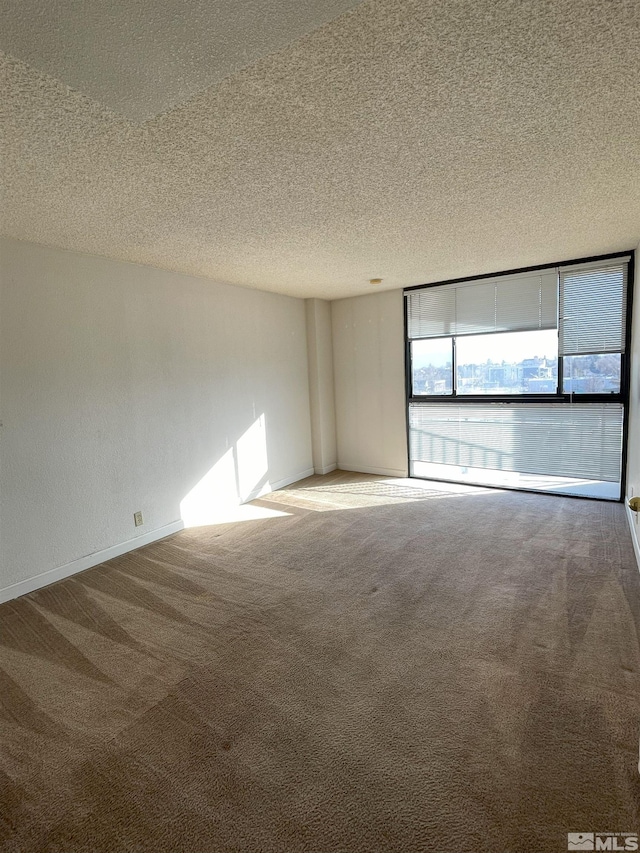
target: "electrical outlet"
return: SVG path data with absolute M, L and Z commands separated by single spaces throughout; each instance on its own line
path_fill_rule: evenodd
M 138 511 L 134 513 L 134 522 L 136 527 L 144 525 L 143 524 L 143 519 L 142 512 Z

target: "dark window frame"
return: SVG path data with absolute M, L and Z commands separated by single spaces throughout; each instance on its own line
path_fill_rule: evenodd
M 620 496 L 618 502 L 623 502 L 626 490 L 626 475 L 628 447 L 630 377 L 630 358 L 636 253 L 634 249 L 623 251 L 525 267 L 410 286 L 403 289 L 403 306 L 405 349 L 405 407 L 408 473 L 411 469 L 409 407 L 411 403 L 469 405 L 481 403 L 509 403 L 515 405 L 537 403 L 558 403 L 570 405 L 574 403 L 617 403 L 623 405 L 623 425 Z M 406 294 L 413 291 L 446 285 L 477 281 L 582 264 L 613 260 L 628 257 L 625 329 L 625 352 L 621 354 L 620 393 L 563 393 L 563 356 L 558 356 L 557 384 L 558 393 L 541 394 L 477 395 L 456 395 L 455 390 L 456 352 L 455 339 L 453 335 L 452 393 L 441 395 L 413 395 L 413 381 L 411 357 L 411 340 L 408 335 L 408 315 Z M 581 497 L 581 499 L 601 500 L 597 498 Z M 487 334 L 500 334 L 500 332 L 488 332 Z
M 517 393 L 500 395 L 482 394 L 478 395 L 458 394 L 457 389 L 457 338 L 473 338 L 495 336 L 507 334 L 517 334 L 521 332 L 504 331 L 486 332 L 469 335 L 463 335 L 431 336 L 408 339 L 405 321 L 405 332 L 408 342 L 407 358 L 409 359 L 409 385 L 411 396 L 409 400 L 413 402 L 435 400 L 439 401 L 444 398 L 460 400 L 472 397 L 480 399 L 485 399 L 501 397 L 509 400 L 525 398 L 530 401 L 534 397 L 539 397 L 548 400 L 559 396 L 559 390 L 562 386 L 560 380 L 560 364 L 562 356 L 558 355 L 556 392 L 540 392 L 536 394 L 529 394 Z M 411 344 L 426 340 L 452 340 L 452 392 L 445 394 L 413 394 L 413 368 L 411 348 Z M 607 392 L 604 396 L 611 399 L 611 393 Z M 529 330 L 525 330 L 521 333 L 526 334 Z

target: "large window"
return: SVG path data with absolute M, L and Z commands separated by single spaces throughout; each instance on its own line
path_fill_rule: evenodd
M 474 395 L 557 394 L 558 339 L 556 329 L 531 331 L 490 334 L 478 336 L 462 336 L 457 340 L 456 353 L 456 386 L 458 394 Z
M 558 337 L 556 329 L 535 331 L 513 332 L 422 339 L 410 342 L 412 386 L 414 396 L 437 396 L 454 394 L 461 395 L 491 395 L 556 394 L 558 390 Z M 455 370 L 454 365 L 454 345 L 455 349 Z
M 407 291 L 407 357 L 409 397 L 410 471 L 412 475 L 619 499 L 622 479 L 622 447 L 626 400 L 625 396 L 628 274 L 630 255 L 582 263 L 569 263 L 539 270 L 411 289 Z
M 563 393 L 576 394 L 620 393 L 621 388 L 621 379 L 622 357 L 621 353 L 609 353 L 607 354 L 594 354 L 586 356 L 565 356 L 563 360 Z
M 451 394 L 453 387 L 453 338 L 439 338 L 418 340 L 411 342 L 412 382 L 414 395 L 438 396 Z

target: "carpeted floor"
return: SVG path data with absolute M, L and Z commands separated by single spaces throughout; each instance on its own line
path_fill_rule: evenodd
M 640 582 L 622 505 L 337 473 L 304 481 L 255 503 L 288 515 L 187 531 L 0 607 L 0 849 L 8 851 L 128 851 L 320 853 L 566 851 L 568 831 L 639 831 L 638 737 L 640 730 Z

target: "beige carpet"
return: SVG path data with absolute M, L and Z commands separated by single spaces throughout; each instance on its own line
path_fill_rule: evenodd
M 189 530 L 0 607 L 0 849 L 8 851 L 199 851 L 312 851 L 316 853 L 566 851 L 568 831 L 639 831 L 640 781 L 637 772 L 640 719 L 640 582 L 622 505 L 529 494 L 386 481 L 372 476 L 337 474 L 309 479 L 256 503 L 289 513 L 285 516 Z

